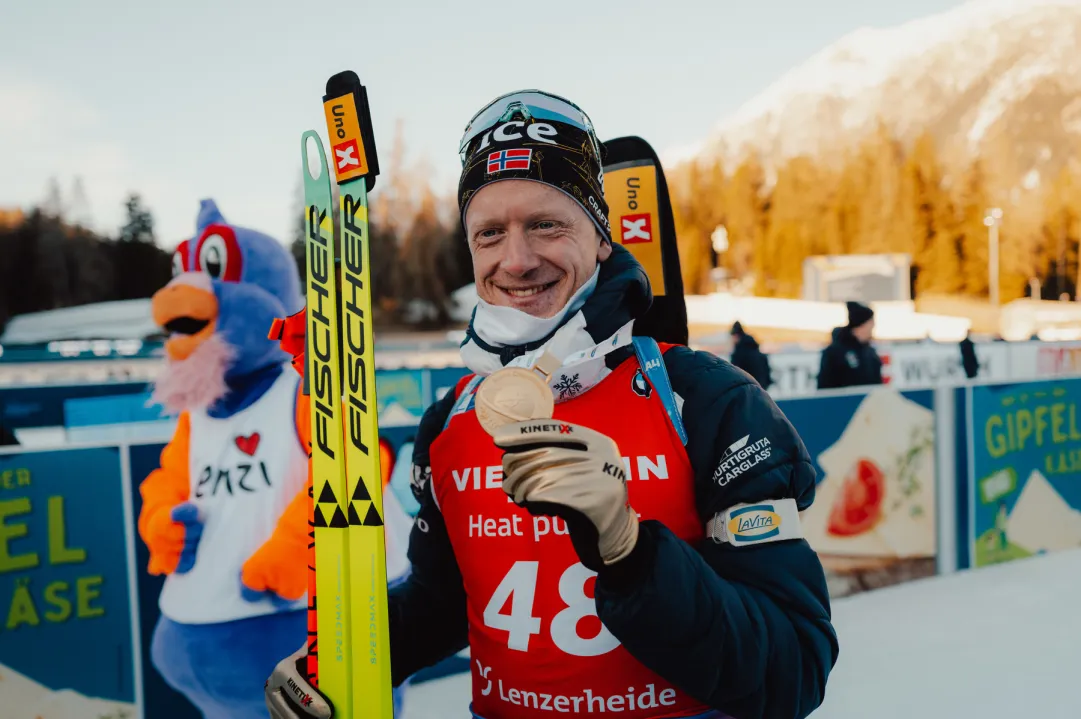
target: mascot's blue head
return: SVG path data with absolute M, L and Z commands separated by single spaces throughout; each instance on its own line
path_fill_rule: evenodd
M 228 223 L 212 200 L 202 200 L 194 237 L 179 244 L 173 256 L 173 280 L 152 298 L 153 320 L 170 335 L 165 344 L 166 368 L 155 389 L 155 399 L 172 411 L 207 407 L 229 391 L 229 387 L 241 383 L 244 377 L 290 359 L 266 333 L 274 319 L 295 313 L 304 305 L 296 263 L 284 245 L 268 235 Z

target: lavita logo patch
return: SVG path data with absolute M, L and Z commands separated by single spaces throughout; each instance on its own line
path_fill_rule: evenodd
M 741 508 L 730 515 L 727 529 L 733 543 L 747 543 L 764 540 L 779 535 L 782 521 L 780 515 L 775 512 L 773 504 L 760 504 Z

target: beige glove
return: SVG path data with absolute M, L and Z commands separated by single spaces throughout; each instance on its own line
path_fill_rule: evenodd
M 266 705 L 271 719 L 331 719 L 333 712 L 328 700 L 308 683 L 301 666 L 306 660 L 306 646 L 302 646 L 297 652 L 281 661 L 266 682 L 264 688 Z
M 578 557 L 587 568 L 597 571 L 626 557 L 636 545 L 638 534 L 638 517 L 628 503 L 625 468 L 618 448 L 612 439 L 586 427 L 550 420 L 533 420 L 509 424 L 499 428 L 494 435 L 495 444 L 505 450 L 502 464 L 504 469 L 503 490 L 517 504 L 532 513 L 564 518 Z

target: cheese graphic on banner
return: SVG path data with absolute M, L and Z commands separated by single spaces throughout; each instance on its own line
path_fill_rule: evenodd
M 136 704 L 89 697 L 69 689 L 54 691 L 0 663 L 0 706 L 4 707 L 3 716 L 7 719 L 69 719 L 123 717 L 136 716 Z
M 934 416 L 930 410 L 886 387 L 870 392 L 862 401 L 840 438 L 816 459 L 827 475 L 817 487 L 815 503 L 804 514 L 803 522 L 808 541 L 817 552 L 832 555 L 894 558 L 931 557 L 935 556 Z
M 1081 547 L 1081 512 L 1071 507 L 1038 470 L 1034 470 L 1029 477 L 1016 503 L 1008 517 L 1006 531 L 1010 542 L 1030 552 L 1055 551 Z

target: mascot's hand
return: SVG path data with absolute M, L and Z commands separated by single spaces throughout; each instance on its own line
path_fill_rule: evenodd
M 161 510 L 150 520 L 147 530 L 147 543 L 150 553 L 148 573 L 152 575 L 166 575 L 174 573 L 187 573 L 194 566 L 197 547 L 201 536 L 203 524 L 197 506 L 189 502 L 185 502 L 168 509 Z
M 260 601 L 268 598 L 277 603 L 289 603 L 301 599 L 307 591 L 307 549 L 306 542 L 294 542 L 274 535 L 257 550 L 244 564 L 241 575 L 242 595 L 247 601 Z
M 306 661 L 306 648 L 302 647 L 297 652 L 281 661 L 266 682 L 264 687 L 266 706 L 272 719 L 332 719 L 333 710 L 329 700 L 315 689 L 308 681 L 303 666 Z

